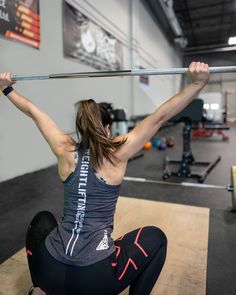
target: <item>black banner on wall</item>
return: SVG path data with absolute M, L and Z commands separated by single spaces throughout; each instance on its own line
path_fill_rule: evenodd
M 64 1 L 63 9 L 64 27 L 64 55 L 67 57 L 73 58 L 81 62 L 91 66 L 99 70 L 120 70 L 123 66 L 123 45 L 113 36 L 93 22 L 75 8 Z
M 9 38 L 16 41 L 21 42 L 36 48 L 40 48 L 40 25 L 39 4 L 39 0 L 0 0 L 0 34 L 7 38 Z

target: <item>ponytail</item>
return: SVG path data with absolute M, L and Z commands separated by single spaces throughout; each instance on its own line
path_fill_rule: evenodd
M 91 161 L 93 167 L 96 171 L 100 167 L 103 161 L 104 157 L 114 165 L 115 152 L 119 150 L 124 143 L 125 143 L 127 139 L 124 139 L 120 141 L 114 141 L 108 137 L 105 129 L 106 121 L 103 120 L 99 106 L 94 100 L 90 99 L 86 100 L 79 101 L 78 105 L 78 109 L 76 119 L 76 129 L 78 137 L 82 136 L 81 137 L 82 145 L 84 151 L 89 148 Z

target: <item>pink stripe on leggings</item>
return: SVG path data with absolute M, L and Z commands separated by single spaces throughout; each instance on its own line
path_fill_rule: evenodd
M 142 230 L 142 228 L 140 228 L 137 234 L 134 244 L 141 250 L 145 257 L 149 256 L 148 255 L 138 242 L 138 239 Z
M 121 280 L 124 275 L 126 272 L 128 268 L 129 264 L 132 264 L 135 270 L 137 270 L 138 269 L 136 265 L 132 259 L 130 257 L 129 260 L 128 260 L 126 265 L 122 273 L 118 279 L 119 280 Z

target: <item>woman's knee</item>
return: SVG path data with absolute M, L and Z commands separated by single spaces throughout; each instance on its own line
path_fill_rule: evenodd
M 57 222 L 54 216 L 51 212 L 47 211 L 42 211 L 38 213 L 37 213 L 32 220 L 29 225 L 27 231 L 26 235 L 26 239 L 29 239 L 29 235 L 31 237 L 42 239 L 42 237 L 46 237 L 48 233 L 49 233 L 57 226 Z
M 45 239 L 50 232 L 57 226 L 57 222 L 53 214 L 47 211 L 41 211 L 35 215 L 33 219 L 28 227 L 26 234 L 26 238 L 25 242 L 26 244 L 26 248 L 31 248 L 29 249 L 35 250 Z
M 146 233 L 152 238 L 153 242 L 153 243 L 157 243 L 160 247 L 167 247 L 167 245 L 168 241 L 166 236 L 164 232 L 159 228 L 155 226 L 147 226 L 143 228 Z
M 36 224 L 40 224 L 42 223 L 54 226 L 58 223 L 57 222 L 54 216 L 51 212 L 47 211 L 41 211 L 37 213 L 32 220 L 30 224 L 32 226 Z

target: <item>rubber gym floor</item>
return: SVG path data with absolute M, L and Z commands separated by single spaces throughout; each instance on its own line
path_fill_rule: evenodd
M 236 294 L 236 257 L 235 253 L 236 241 L 236 213 L 230 212 L 231 206 L 231 194 L 226 191 L 222 190 L 167 186 L 167 185 L 124 182 L 122 185 L 120 195 L 145 199 L 210 208 L 210 219 L 208 249 L 206 295 L 231 295 Z M 59 220 L 63 206 L 63 187 L 57 176 L 57 170 L 56 165 L 48 168 L 28 174 L 0 183 L 1 204 L 0 209 L 0 264 L 23 247 L 26 228 L 32 218 L 38 211 L 47 210 L 52 211 Z M 217 138 L 210 140 L 198 140 L 192 142 L 192 151 L 196 160 L 213 160 L 219 155 L 223 158 L 206 179 L 205 183 L 221 185 L 226 185 L 230 183 L 230 167 L 236 164 L 236 155 L 235 151 L 236 141 L 236 126 L 232 126 L 231 130 L 227 132 L 230 138 L 229 142 L 224 142 Z M 182 126 L 178 125 L 160 132 L 159 136 L 173 135 L 177 141 L 175 147 L 164 151 L 159 151 L 152 149 L 144 152 L 144 156 L 129 163 L 126 176 L 141 177 L 162 180 L 163 159 L 166 154 L 171 158 L 180 158 L 182 150 Z

